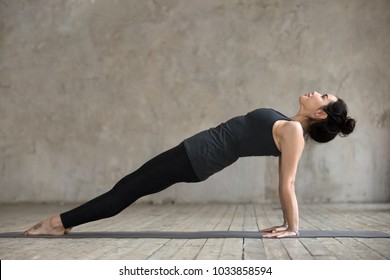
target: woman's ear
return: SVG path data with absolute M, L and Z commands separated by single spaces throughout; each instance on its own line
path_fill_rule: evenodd
M 328 116 L 328 114 L 322 109 L 317 109 L 314 114 L 314 116 L 316 119 L 323 120 L 327 118 Z

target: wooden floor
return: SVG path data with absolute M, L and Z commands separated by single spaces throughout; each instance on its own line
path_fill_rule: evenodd
M 221 259 L 226 260 L 235 259 L 239 260 L 268 259 L 272 260 L 301 259 L 305 260 L 318 259 L 336 259 L 351 260 L 360 259 L 371 260 L 390 259 L 390 238 L 322 238 L 278 239 L 247 239 L 243 238 L 225 239 L 67 239 L 60 239 L 0 238 L 0 260 L 16 259 L 47 259 L 110 259 L 114 260 L 125 259 L 145 260 L 150 259 Z M 116 217 L 91 223 L 74 228 L 74 231 L 169 231 L 256 230 L 281 223 L 281 211 L 277 205 L 243 204 L 220 204 L 158 205 L 134 204 Z M 374 230 L 390 233 L 390 203 L 388 204 L 330 204 L 300 205 L 301 229 L 312 230 Z M 51 214 L 67 210 L 75 205 L 60 206 L 56 205 L 0 205 L 0 232 L 22 231 Z

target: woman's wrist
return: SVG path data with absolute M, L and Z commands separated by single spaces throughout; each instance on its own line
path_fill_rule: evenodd
M 299 230 L 296 228 L 292 228 L 288 227 L 286 231 L 290 231 L 295 233 L 297 237 L 298 235 L 299 237 Z

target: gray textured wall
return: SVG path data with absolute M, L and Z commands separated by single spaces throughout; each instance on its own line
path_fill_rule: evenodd
M 390 149 L 390 0 L 337 0 L 221 1 L 213 0 L 161 1 L 120 1 L 0 0 L 0 202 L 83 201 L 107 190 L 122 177 L 151 157 L 197 132 L 258 107 L 273 107 L 290 116 L 298 111 L 298 95 L 314 90 L 331 92 L 345 99 L 349 105 L 351 115 L 359 121 L 356 132 L 346 139 L 338 139 L 327 145 L 308 143 L 300 165 L 297 181 L 297 194 L 301 202 L 332 201 L 389 201 Z M 250 158 L 242 160 L 201 184 L 178 185 L 143 200 L 188 202 L 199 201 L 272 201 L 277 200 L 277 158 Z

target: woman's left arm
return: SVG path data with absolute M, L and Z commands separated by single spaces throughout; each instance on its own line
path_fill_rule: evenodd
M 286 122 L 279 130 L 279 137 L 281 153 L 279 171 L 279 193 L 282 206 L 284 211 L 285 219 L 287 219 L 288 226 L 286 230 L 267 234 L 263 237 L 276 237 L 297 236 L 299 228 L 299 218 L 298 205 L 295 190 L 295 179 L 299 161 L 303 151 L 304 143 L 303 131 L 301 125 L 296 122 Z

